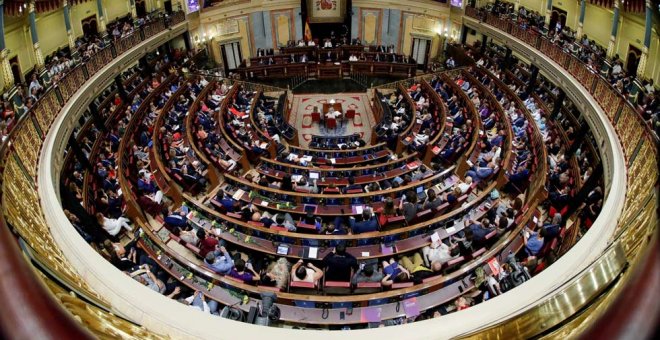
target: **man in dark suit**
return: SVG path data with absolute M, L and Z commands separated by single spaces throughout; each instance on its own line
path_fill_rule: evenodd
M 326 272 L 326 280 L 331 281 L 350 281 L 352 268 L 355 272 L 358 268 L 357 259 L 352 255 L 346 252 L 346 245 L 342 242 L 336 246 L 334 251 L 326 256 L 322 261 L 322 265 Z
M 369 208 L 365 208 L 362 214 L 362 221 L 356 222 L 354 217 L 349 217 L 349 226 L 351 227 L 353 234 L 360 234 L 360 233 L 376 231 L 378 230 L 378 222 L 372 212 Z

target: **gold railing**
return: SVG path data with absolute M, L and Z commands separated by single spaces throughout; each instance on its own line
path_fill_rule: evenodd
M 111 50 L 107 48 L 93 57 L 87 64 L 79 66 L 72 71 L 59 83 L 57 91 L 53 90 L 47 92 L 29 113 L 22 117 L 8 136 L 7 142 L 0 145 L 0 156 L 2 215 L 0 219 L 0 227 L 10 227 L 24 242 L 24 252 L 62 284 L 60 286 L 37 270 L 36 272 L 41 277 L 60 304 L 75 316 L 93 333 L 100 338 L 116 337 L 129 338 L 159 338 L 144 329 L 118 317 L 109 312 L 110 306 L 104 297 L 97 294 L 75 270 L 73 265 L 69 262 L 54 239 L 43 213 L 41 199 L 37 192 L 37 173 L 40 152 L 43 144 L 43 140 L 61 109 L 90 78 L 112 60 Z M 140 31 L 136 31 L 130 36 L 116 42 L 117 56 L 133 48 L 145 39 L 141 38 Z M 177 13 L 174 17 L 174 21 L 181 22 L 181 14 Z M 155 25 L 161 32 L 165 30 L 165 25 Z M 59 204 L 56 198 L 50 198 L 53 204 Z M 0 242 L 15 242 L 9 238 Z M 26 315 L 27 320 L 32 316 Z M 17 311 L 5 311 L 13 313 Z

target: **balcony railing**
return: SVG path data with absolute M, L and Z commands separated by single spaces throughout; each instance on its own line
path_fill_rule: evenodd
M 46 91 L 32 108 L 16 120 L 6 139 L 0 146 L 0 171 L 2 178 L 1 193 L 3 212 L 0 218 L 0 250 L 2 271 L 7 274 L 0 278 L 0 296 L 6 303 L 0 323 L 0 335 L 4 338 L 67 338 L 84 339 L 92 337 L 90 331 L 98 335 L 102 335 L 126 338 L 157 338 L 159 337 L 109 312 L 109 304 L 80 277 L 56 245 L 40 207 L 40 200 L 35 190 L 36 184 L 38 160 L 43 138 L 60 111 L 81 87 L 100 70 L 126 51 L 172 26 L 185 21 L 185 15 L 181 11 L 169 17 L 160 17 L 138 28 L 130 35 L 112 42 L 83 63 L 79 64 Z M 43 269 L 47 276 L 26 266 L 24 252 L 36 266 Z M 82 321 L 87 331 L 68 314 L 63 312 L 63 307 Z M 41 280 L 48 286 L 50 293 L 36 282 Z

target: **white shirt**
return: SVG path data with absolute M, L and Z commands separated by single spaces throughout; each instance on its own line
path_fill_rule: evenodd
M 325 48 L 332 48 L 332 42 L 328 41 L 326 41 L 324 45 Z
M 325 117 L 328 118 L 336 118 L 341 115 L 341 112 L 335 111 L 331 111 L 327 113 L 326 113 Z
M 462 194 L 465 194 L 468 190 L 470 188 L 470 184 L 468 184 L 464 182 L 461 182 L 463 183 L 458 184 L 458 188 L 461 190 Z
M 308 44 L 308 46 L 315 46 L 315 42 L 313 41 L 309 41 Z
M 186 302 L 190 304 L 190 306 L 206 313 L 210 313 L 210 308 L 205 300 L 204 302 L 203 300 L 203 309 L 198 306 L 191 305 L 195 298 L 195 295 L 193 295 L 185 299 Z

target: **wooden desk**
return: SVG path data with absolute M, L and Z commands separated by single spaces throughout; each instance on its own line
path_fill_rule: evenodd
M 334 109 L 334 111 L 342 113 L 344 112 L 341 103 L 333 103 L 335 104 L 328 103 L 324 103 L 323 106 L 322 111 L 324 115 L 328 113 L 331 107 L 332 108 Z

